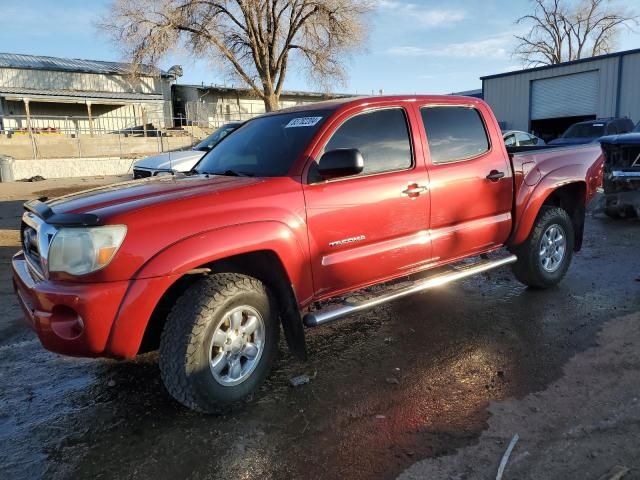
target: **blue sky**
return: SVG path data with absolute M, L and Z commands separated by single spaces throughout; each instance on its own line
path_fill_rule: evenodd
M 516 69 L 521 65 L 510 54 L 513 44 L 513 35 L 520 28 L 514 24 L 515 19 L 527 12 L 530 7 L 528 0 L 487 0 L 413 1 L 379 0 L 369 26 L 370 39 L 367 49 L 349 60 L 347 85 L 334 87 L 338 91 L 363 94 L 382 89 L 386 93 L 447 93 L 481 87 L 480 76 Z M 105 0 L 27 0 L 3 5 L 0 20 L 0 51 L 103 60 L 124 60 L 120 51 L 94 27 L 95 20 L 106 11 L 109 2 Z M 184 73 L 180 83 L 233 84 L 230 80 L 206 62 L 175 55 L 162 62 L 160 66 L 166 68 L 176 63 L 183 65 Z M 296 90 L 313 90 L 317 87 L 299 71 L 292 69 L 287 77 L 286 88 Z M 625 32 L 620 38 L 618 50 L 640 48 L 640 33 Z

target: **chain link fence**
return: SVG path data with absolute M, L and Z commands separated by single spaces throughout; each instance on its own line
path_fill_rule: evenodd
M 241 112 L 217 114 L 202 108 L 191 115 L 182 115 L 171 118 L 160 116 L 131 117 L 123 116 L 96 117 L 82 116 L 73 116 L 7 115 L 0 118 L 0 153 L 18 159 L 104 157 L 134 158 L 169 151 L 189 148 L 198 143 L 218 128 L 229 121 L 246 120 L 260 114 Z

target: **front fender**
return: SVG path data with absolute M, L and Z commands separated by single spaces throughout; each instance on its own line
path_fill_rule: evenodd
M 290 282 L 295 285 L 298 298 L 305 299 L 312 297 L 311 275 L 309 268 L 308 256 L 292 230 L 285 224 L 274 221 L 263 221 L 231 226 L 200 233 L 187 238 L 167 247 L 153 257 L 135 274 L 134 278 L 146 278 L 184 274 L 192 269 L 214 261 L 256 251 L 272 251 L 279 257 L 289 276 Z
M 550 172 L 543 177 L 533 186 L 528 186 L 524 182 L 517 195 L 515 208 L 516 212 L 516 223 L 509 244 L 512 245 L 518 245 L 524 242 L 528 237 L 532 229 L 536 219 L 544 203 L 554 191 L 562 187 L 570 184 L 579 183 L 586 184 L 587 170 L 584 165 L 576 164 L 561 167 Z
M 118 356 L 131 357 L 137 353 L 153 310 L 164 294 L 178 279 L 194 268 L 233 256 L 259 251 L 272 251 L 280 260 L 288 276 L 287 282 L 292 285 L 301 304 L 307 303 L 314 293 L 307 254 L 292 230 L 287 225 L 273 221 L 251 223 L 222 228 L 200 233 L 184 239 L 165 248 L 153 257 L 140 268 L 131 281 L 129 289 L 121 305 L 110 335 L 109 350 Z

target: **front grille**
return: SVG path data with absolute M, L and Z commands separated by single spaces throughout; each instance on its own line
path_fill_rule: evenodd
M 41 266 L 41 259 L 38 238 L 38 233 L 35 228 L 28 225 L 24 222 L 22 222 L 21 231 L 21 242 L 23 250 L 25 254 L 34 266 Z
M 134 167 L 133 171 L 134 179 L 140 179 L 150 177 L 152 176 L 152 172 L 147 170 L 135 169 Z
M 31 212 L 24 212 L 21 227 L 21 243 L 25 257 L 30 268 L 39 278 L 44 278 L 44 272 L 46 269 L 46 260 L 48 256 L 49 247 L 57 231 L 56 227 L 48 224 L 38 216 Z
M 603 148 L 606 160 L 605 165 L 605 171 L 609 171 L 619 169 L 636 169 L 640 170 L 640 146 L 636 145 L 631 145 L 627 146 L 623 145 L 611 145 L 603 144 Z

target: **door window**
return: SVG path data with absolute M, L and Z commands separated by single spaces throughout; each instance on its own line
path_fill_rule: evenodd
M 446 163 L 469 159 L 480 155 L 488 151 L 490 146 L 484 123 L 479 112 L 474 108 L 462 107 L 435 106 L 421 108 L 422 118 L 427 137 L 431 159 L 434 164 Z
M 349 119 L 338 128 L 325 147 L 324 151 L 330 151 L 336 149 L 358 149 L 364 157 L 364 166 L 363 175 L 408 169 L 412 166 L 412 152 L 406 116 L 403 109 L 397 108 L 391 108 L 357 115 Z

